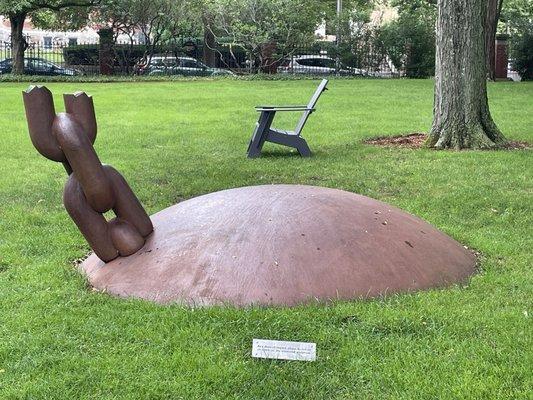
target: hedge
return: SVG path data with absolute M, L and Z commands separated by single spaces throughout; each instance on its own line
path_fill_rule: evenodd
M 96 44 L 92 45 L 76 45 L 63 48 L 64 61 L 69 65 L 77 65 L 94 66 L 98 65 L 99 53 L 99 46 Z M 115 57 L 114 66 L 132 66 L 150 52 L 149 46 L 145 45 L 132 45 L 118 44 L 113 46 Z M 201 59 L 203 54 L 203 43 L 196 43 L 194 50 L 190 51 L 183 46 L 162 45 L 155 47 L 154 54 L 174 54 L 178 56 L 189 56 L 197 59 Z M 221 47 L 217 49 L 218 56 L 216 58 L 219 63 L 221 55 L 226 60 L 230 59 L 230 50 L 226 47 Z M 231 50 L 237 58 L 246 59 L 245 50 L 235 47 Z
M 533 23 L 528 28 L 512 42 L 511 51 L 512 57 L 514 58 L 513 62 L 513 66 L 520 76 L 523 81 L 529 81 L 533 80 Z
M 315 80 L 323 78 L 323 76 L 280 74 L 260 74 L 255 74 L 235 76 L 225 76 L 197 77 L 174 75 L 165 75 L 149 76 L 143 75 L 139 76 L 121 75 L 109 76 L 105 75 L 67 76 L 46 76 L 24 75 L 0 74 L 0 83 L 17 82 L 25 82 L 33 84 L 55 82 L 92 83 L 138 82 L 154 82 L 207 81 L 223 80 L 250 81 L 280 81 L 303 80 Z M 346 80 L 371 79 L 383 79 L 378 77 L 346 76 L 332 76 L 327 79 Z
M 91 66 L 98 65 L 99 53 L 99 47 L 97 43 L 93 45 L 77 45 L 65 47 L 63 51 L 65 62 L 69 65 L 89 65 Z M 132 66 L 146 54 L 149 53 L 149 46 L 145 45 L 135 45 L 115 44 L 113 48 L 115 55 L 115 66 Z M 203 52 L 201 46 L 197 45 L 195 51 L 191 52 L 187 52 L 183 47 L 165 46 L 156 46 L 154 50 L 154 54 L 165 53 L 183 55 L 188 55 L 196 57 Z

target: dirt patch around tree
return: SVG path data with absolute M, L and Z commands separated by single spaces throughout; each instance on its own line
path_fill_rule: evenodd
M 426 133 L 414 132 L 414 133 L 392 136 L 382 136 L 365 140 L 364 143 L 376 146 L 387 147 L 394 147 L 416 149 L 423 147 L 427 137 Z M 507 145 L 503 148 L 510 150 L 530 149 L 533 147 L 528 142 L 518 141 L 509 141 Z

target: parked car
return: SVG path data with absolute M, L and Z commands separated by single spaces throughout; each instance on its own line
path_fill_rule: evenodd
M 24 73 L 28 75 L 63 75 L 67 76 L 82 75 L 81 71 L 69 68 L 64 68 L 42 58 L 24 58 Z M 13 58 L 8 58 L 0 61 L 0 74 L 12 73 Z
M 191 57 L 159 56 L 153 56 L 148 64 L 140 64 L 137 68 L 137 73 L 150 76 L 159 75 L 173 75 L 196 76 L 220 76 L 224 75 L 231 76 L 236 75 L 231 71 L 226 69 L 214 68 L 209 67 L 201 62 Z
M 337 74 L 343 76 L 368 76 L 373 75 L 368 72 L 361 69 L 349 67 L 341 63 L 337 65 L 337 61 L 330 57 L 325 55 L 298 55 L 286 60 L 278 67 L 277 72 L 284 74 L 297 74 L 320 75 L 333 75 Z

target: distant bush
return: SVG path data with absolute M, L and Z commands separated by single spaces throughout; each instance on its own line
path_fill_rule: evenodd
M 433 76 L 435 71 L 435 37 L 434 28 L 422 20 L 414 18 L 400 17 L 399 19 L 388 24 L 382 27 L 378 35 L 379 39 L 383 46 L 385 51 L 396 68 L 405 72 L 406 76 L 412 78 L 425 78 Z
M 522 80 L 533 80 L 533 25 L 512 42 L 511 51 L 511 56 L 514 60 L 513 63 L 513 67 L 519 74 Z
M 175 75 L 158 75 L 154 76 L 140 75 L 85 75 L 67 76 L 63 75 L 51 76 L 23 75 L 5 74 L 0 74 L 0 83 L 7 82 L 18 82 L 22 83 L 26 82 L 34 84 L 36 82 L 42 83 L 53 82 L 93 83 L 135 82 L 157 82 L 180 81 L 205 81 L 228 80 L 237 80 L 242 79 L 246 80 L 246 76 L 228 76 L 222 75 L 218 76 L 202 77 Z
M 65 61 L 68 65 L 88 65 L 93 66 L 98 65 L 99 55 L 99 46 L 95 44 L 93 45 L 77 45 L 65 47 L 63 53 Z M 132 66 L 150 52 L 148 45 L 137 44 L 133 45 L 121 44 L 117 44 L 113 46 L 115 57 L 114 65 L 119 67 Z M 193 54 L 186 53 L 183 48 L 172 46 L 163 45 L 161 46 L 156 46 L 154 50 L 154 54 L 159 54 L 163 53 L 183 56 L 184 55 L 189 55 L 194 57 L 201 53 L 201 48 L 197 48 Z
M 10 74 L 0 74 L 0 83 L 14 82 L 35 84 L 37 82 L 41 83 L 54 82 L 91 83 L 137 82 L 157 82 L 190 81 L 284 81 L 317 80 L 323 76 L 307 75 L 277 74 L 267 74 L 259 73 L 255 74 L 232 76 L 224 75 L 205 77 L 186 76 L 176 75 L 159 75 L 153 76 L 139 75 L 116 75 L 112 76 L 104 75 L 57 76 L 16 75 Z M 370 79 L 364 77 L 356 76 L 333 76 L 329 79 L 342 80 L 349 80 Z
M 64 47 L 63 52 L 65 61 L 70 65 L 98 65 L 99 55 L 99 47 L 96 43 L 95 45 L 79 45 Z M 147 53 L 148 49 L 146 45 L 126 45 L 118 44 L 113 46 L 113 50 L 115 54 L 115 66 L 127 65 L 132 66 Z M 161 47 L 157 47 L 155 53 L 162 52 L 168 49 L 164 49 Z
M 65 62 L 70 65 L 98 65 L 98 45 L 96 44 L 94 45 L 78 45 L 70 46 L 63 48 L 63 54 Z

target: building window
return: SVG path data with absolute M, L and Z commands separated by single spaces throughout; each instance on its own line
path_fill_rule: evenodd
M 68 39 L 68 44 L 69 46 L 73 46 L 77 45 L 77 43 L 78 39 L 74 37 L 74 38 L 72 37 Z

